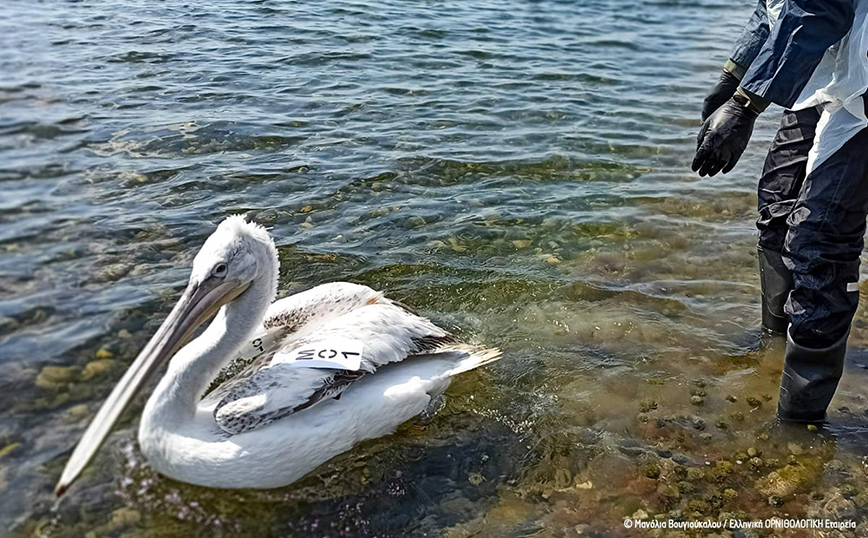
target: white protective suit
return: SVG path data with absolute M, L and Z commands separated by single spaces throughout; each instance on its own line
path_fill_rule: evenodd
M 817 106 L 822 110 L 813 146 L 809 154 L 807 169 L 808 174 L 839 149 L 857 133 L 868 126 L 865 107 L 864 96 L 868 88 L 868 0 L 854 0 L 855 19 L 851 30 L 841 41 L 829 48 L 792 109 L 799 110 Z M 770 26 L 780 12 L 781 0 L 768 0 Z

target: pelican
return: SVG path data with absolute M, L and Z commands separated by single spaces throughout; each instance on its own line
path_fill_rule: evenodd
M 279 265 L 276 248 L 266 229 L 235 215 L 223 220 L 195 257 L 188 285 L 177 304 L 111 392 L 74 449 L 55 489 L 60 497 L 92 459 L 124 409 L 145 382 L 168 361 L 168 367 L 145 405 L 138 432 L 140 451 L 159 473 L 180 481 L 213 488 L 273 488 L 289 485 L 331 458 L 352 448 L 356 443 L 392 433 L 402 423 L 421 414 L 446 390 L 453 376 L 497 360 L 500 351 L 460 344 L 454 336 L 369 287 L 344 282 L 325 284 L 275 302 Z M 215 378 L 234 360 L 248 365 L 210 392 L 206 392 Z M 213 320 L 196 339 L 190 340 L 195 329 L 213 316 Z

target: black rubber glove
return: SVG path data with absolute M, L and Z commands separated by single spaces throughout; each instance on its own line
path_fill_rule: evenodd
M 703 122 L 733 96 L 740 83 L 740 79 L 728 71 L 724 70 L 721 75 L 718 82 L 711 90 L 704 100 L 701 116 Z
M 724 174 L 729 172 L 735 166 L 745 149 L 752 134 L 754 124 L 759 112 L 751 108 L 747 104 L 741 104 L 731 98 L 705 121 L 697 137 L 697 150 L 692 165 L 692 171 L 698 171 L 700 176 L 713 176 L 722 170 Z

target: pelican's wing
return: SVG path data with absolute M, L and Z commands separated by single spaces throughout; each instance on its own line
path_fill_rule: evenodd
M 331 320 L 361 307 L 377 303 L 392 304 L 383 294 L 366 286 L 345 282 L 335 282 L 321 285 L 274 302 L 268 309 L 261 325 L 244 345 L 236 358 L 227 365 L 216 378 L 214 391 L 209 391 L 202 403 L 206 405 L 220 400 L 241 382 L 270 364 L 276 352 Z
M 237 383 L 223 396 L 214 409 L 215 422 L 226 432 L 236 434 L 257 428 L 311 406 L 323 400 L 340 395 L 352 382 L 388 363 L 400 361 L 411 355 L 436 352 L 452 344 L 454 337 L 429 321 L 395 304 L 379 303 L 354 310 L 325 324 L 276 353 L 268 365 Z M 309 350 L 332 348 L 340 350 L 342 346 L 351 345 L 354 354 L 359 353 L 356 370 L 325 367 L 306 367 L 299 357 Z
M 298 336 L 315 329 L 324 323 L 361 307 L 378 303 L 391 303 L 382 293 L 366 286 L 345 282 L 335 282 L 317 286 L 306 291 L 298 293 L 272 303 L 267 312 L 262 326 L 266 329 L 283 328 Z

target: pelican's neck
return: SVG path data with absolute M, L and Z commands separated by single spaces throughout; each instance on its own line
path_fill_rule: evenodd
M 154 426 L 179 426 L 193 418 L 202 395 L 223 367 L 231 361 L 260 324 L 276 293 L 276 279 L 277 267 L 272 274 L 259 275 L 245 292 L 222 308 L 204 332 L 184 347 L 171 359 L 167 371 L 149 399 L 143 414 L 142 427 L 147 428 Z

